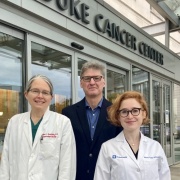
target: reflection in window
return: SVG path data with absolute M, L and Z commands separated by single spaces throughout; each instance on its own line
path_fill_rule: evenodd
M 174 91 L 173 96 L 174 94 L 173 101 L 174 120 L 173 127 L 174 125 L 173 129 L 174 137 L 173 135 L 174 139 L 174 150 L 175 162 L 176 162 L 180 161 L 180 86 L 175 84 L 174 85 Z
M 125 93 L 126 83 L 125 75 L 123 74 L 118 73 L 108 69 L 107 72 L 107 99 L 111 102 L 113 102 L 116 98 L 118 94 L 122 94 L 124 91 Z
M 149 84 L 149 73 L 145 71 L 134 66 L 132 68 L 132 89 L 135 91 L 137 91 L 141 93 L 145 96 L 147 102 L 149 105 L 150 94 L 149 89 L 150 91 Z
M 84 98 L 85 95 L 83 90 L 80 86 L 80 77 L 81 69 L 84 63 L 85 63 L 88 61 L 78 58 L 78 101 Z
M 58 112 L 61 112 L 63 108 L 67 106 L 72 104 L 72 87 L 71 83 L 72 71 L 72 63 L 71 56 L 62 52 L 39 44 L 32 42 L 31 52 L 32 54 L 32 75 L 38 74 L 42 74 L 46 76 L 52 81 L 54 88 L 54 96 L 52 101 L 51 102 L 50 110 Z
M 133 66 L 132 69 L 132 90 L 137 91 L 141 93 L 145 96 L 148 107 L 150 103 L 150 92 L 149 83 L 150 85 L 149 78 L 149 73 L 137 67 Z M 150 126 L 148 125 L 143 125 L 141 128 L 142 133 L 147 136 L 150 137 Z
M 22 61 L 23 45 L 23 41 L 10 35 L 6 34 L 0 32 L 0 85 L 0 157 L 1 155 L 4 138 L 5 132 L 9 119 L 14 115 L 23 111 L 22 92 Z
M 160 109 L 161 105 L 161 85 L 159 81 L 153 80 L 152 83 L 152 100 L 153 104 L 152 108 L 153 118 L 153 139 L 159 142 L 160 144 L 161 142 L 161 130 L 160 126 L 161 122 L 161 107 Z
M 171 144 L 171 137 L 170 139 L 171 131 L 170 114 L 170 86 L 165 84 L 163 84 L 163 110 L 165 127 L 164 128 L 164 136 L 163 134 L 164 140 L 164 149 L 167 157 L 171 157 L 171 152 L 172 154 L 170 146 Z

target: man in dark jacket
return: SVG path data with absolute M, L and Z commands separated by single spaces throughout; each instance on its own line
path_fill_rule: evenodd
M 96 62 L 88 62 L 83 65 L 81 71 L 80 78 L 81 78 L 80 82 L 81 86 L 84 90 L 85 96 L 81 101 L 62 110 L 62 114 L 63 114 L 70 118 L 74 132 L 76 141 L 77 157 L 77 165 L 76 180 L 93 180 L 96 163 L 100 149 L 102 143 L 116 136 L 122 129 L 121 129 L 110 124 L 110 123 L 107 119 L 107 108 L 112 104 L 103 97 L 103 89 L 105 86 L 105 80 L 104 78 L 105 74 L 105 70 L 104 66 Z

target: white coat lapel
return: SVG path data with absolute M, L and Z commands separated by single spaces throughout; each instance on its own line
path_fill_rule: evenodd
M 124 136 L 124 135 L 123 131 L 120 135 L 121 135 L 120 138 L 123 143 L 122 144 L 121 148 L 128 154 L 129 158 L 131 158 L 139 168 L 139 164 L 138 161 L 135 156 L 131 149 Z
M 25 116 L 24 125 L 23 126 L 23 130 L 25 137 L 27 140 L 28 144 L 30 147 L 31 149 L 32 147 L 32 134 L 31 127 L 30 114 L 28 111 L 27 114 Z
M 139 147 L 138 160 L 139 163 L 143 161 L 144 159 L 144 155 L 146 151 L 147 145 L 147 140 L 145 136 L 141 133 L 141 138 Z
M 47 123 L 49 120 L 49 110 L 47 110 L 44 115 L 42 120 L 37 130 L 34 141 L 33 145 L 33 149 L 38 145 L 36 144 L 40 143 L 42 136 L 44 132 L 45 126 L 46 128 Z

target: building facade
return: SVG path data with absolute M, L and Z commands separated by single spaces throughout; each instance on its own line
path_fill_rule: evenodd
M 80 70 L 84 62 L 91 60 L 95 60 L 104 64 L 106 68 L 106 86 L 104 90 L 104 96 L 108 99 L 113 102 L 117 95 L 127 90 L 135 90 L 143 93 L 149 105 L 151 124 L 142 127 L 142 132 L 146 135 L 160 142 L 164 149 L 170 165 L 180 161 L 180 112 L 178 111 L 180 107 L 180 57 L 159 42 L 116 11 L 102 0 L 2 0 L 0 3 L 0 106 L 0 154 L 2 150 L 4 136 L 9 119 L 15 114 L 27 111 L 29 107 L 24 98 L 24 90 L 26 82 L 32 75 L 39 74 L 47 75 L 52 81 L 54 86 L 54 97 L 51 104 L 50 109 L 59 112 L 65 107 L 78 101 L 84 97 L 83 91 L 80 87 Z

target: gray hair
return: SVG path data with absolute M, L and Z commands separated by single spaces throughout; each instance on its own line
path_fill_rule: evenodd
M 102 75 L 103 75 L 104 78 L 105 74 L 105 66 L 104 65 L 99 63 L 100 62 L 93 61 L 89 61 L 85 63 L 84 63 L 81 69 L 80 78 L 82 77 L 85 72 L 89 69 L 91 69 L 100 70 Z
M 28 82 L 27 83 L 25 91 L 28 92 L 29 91 L 34 80 L 38 79 L 39 78 L 43 79 L 48 85 L 49 86 L 51 95 L 53 94 L 53 85 L 50 79 L 44 75 L 38 74 L 33 76 L 32 76 Z

